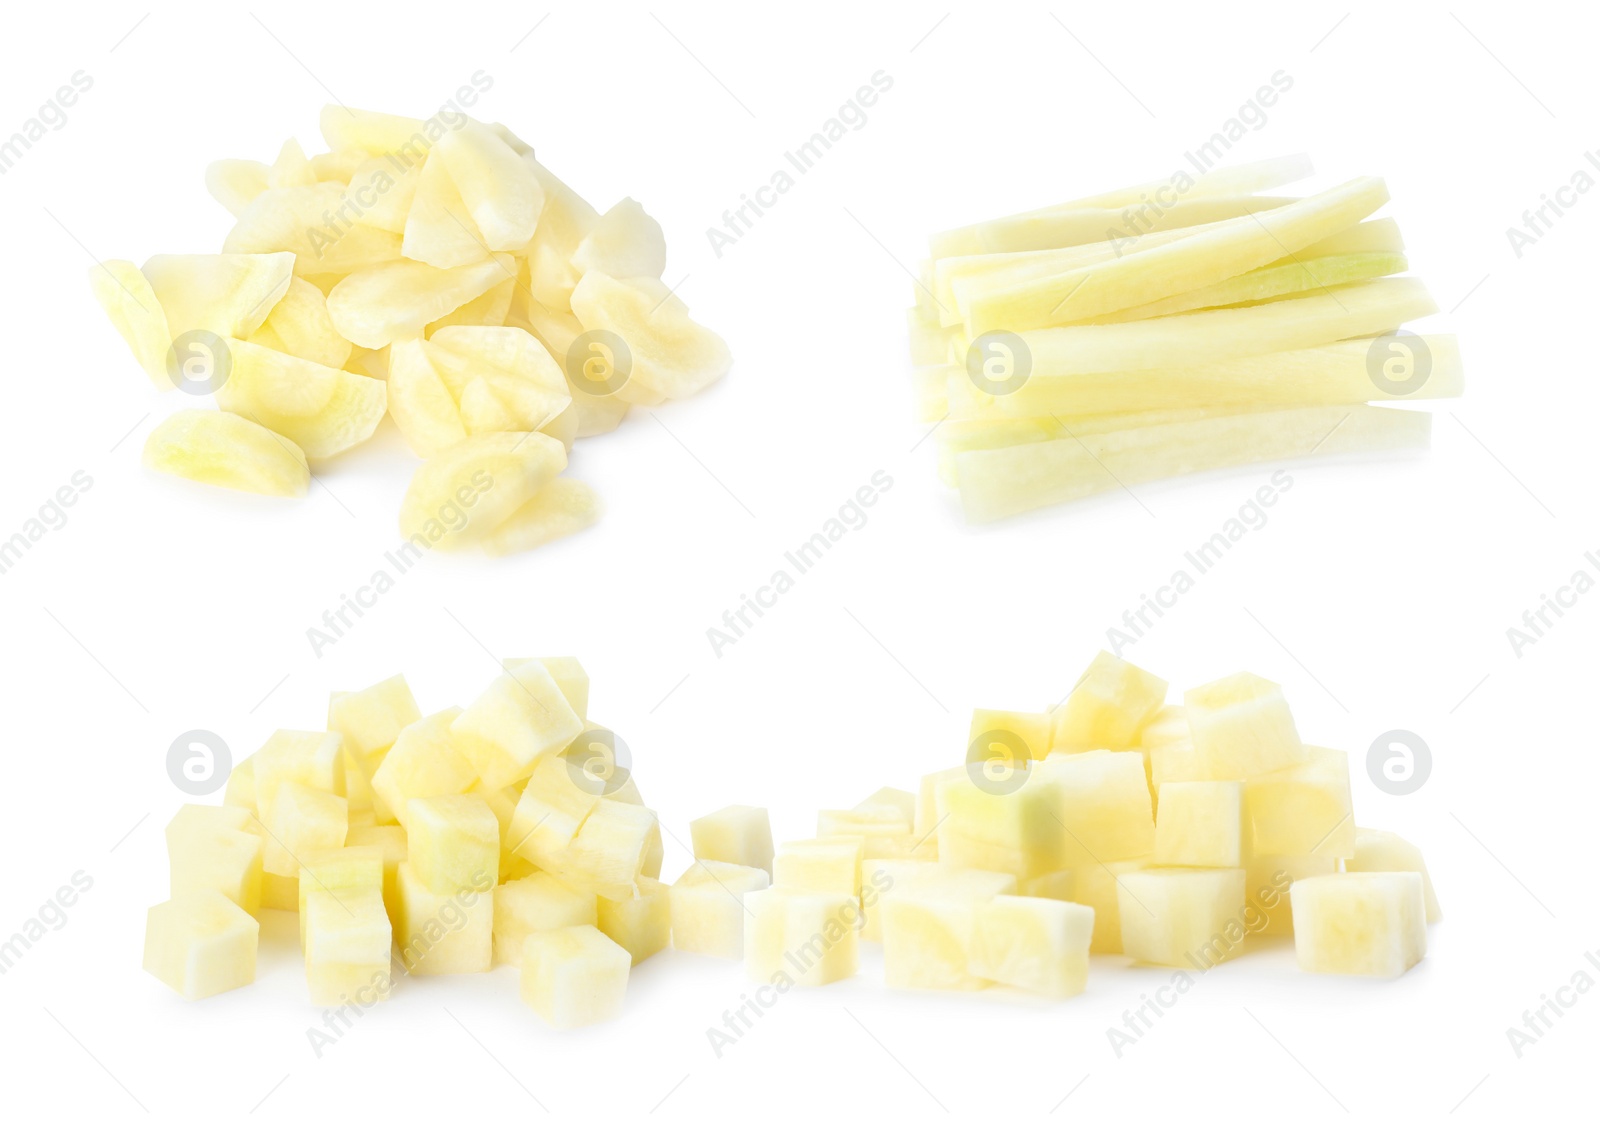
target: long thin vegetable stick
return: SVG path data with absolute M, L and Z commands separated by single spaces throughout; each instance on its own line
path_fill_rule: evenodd
M 1168 477 L 1245 464 L 1305 456 L 1426 447 L 1430 434 L 1431 414 L 1378 406 L 1302 408 L 1172 423 L 993 449 L 970 450 L 956 456 L 956 473 L 964 511 L 969 522 L 987 522 L 1098 493 Z
M 1409 267 L 1405 255 L 1385 253 L 1359 253 L 1282 260 L 1204 288 L 1093 319 L 1092 324 L 1120 323 L 1205 309 L 1254 303 L 1404 272 Z

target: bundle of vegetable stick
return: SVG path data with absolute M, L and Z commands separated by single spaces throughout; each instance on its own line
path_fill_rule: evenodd
M 1172 178 L 938 233 L 918 282 L 909 324 L 919 418 L 937 426 L 940 475 L 958 490 L 969 522 L 986 522 L 1129 485 L 1201 471 L 1295 457 L 1427 447 L 1431 415 L 1374 403 L 1459 396 L 1464 382 L 1455 336 L 1401 332 L 1401 325 L 1438 311 L 1424 284 L 1411 276 L 1395 220 L 1371 217 L 1389 200 L 1383 180 L 1365 176 L 1303 198 L 1260 194 L 1311 175 L 1309 159 L 1295 156 Z

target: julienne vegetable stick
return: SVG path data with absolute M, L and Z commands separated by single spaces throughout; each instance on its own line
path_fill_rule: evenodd
M 994 449 L 971 450 L 956 455 L 955 465 L 962 506 L 970 523 L 989 522 L 1043 507 L 1162 478 L 1265 461 L 1310 455 L 1426 448 L 1430 436 L 1431 414 L 1372 406 L 1295 408 L 1133 428 Z
M 1360 253 L 1307 258 L 1300 261 L 1280 261 L 1198 290 L 1097 318 L 1087 323 L 1100 324 L 1119 323 L 1204 309 L 1259 303 L 1284 297 L 1404 272 L 1409 267 L 1405 255 L 1385 253 Z
M 985 292 L 974 290 L 961 310 L 970 336 L 1001 329 L 1018 329 L 1069 323 L 1160 299 L 1209 285 L 1291 254 L 1365 218 L 1389 199 L 1382 179 L 1366 176 L 1280 208 L 1225 221 L 1206 231 L 1162 246 L 1139 250 L 1112 261 L 1067 271 L 1046 280 Z

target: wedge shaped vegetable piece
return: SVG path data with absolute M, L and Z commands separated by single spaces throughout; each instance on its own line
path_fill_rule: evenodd
M 336 183 L 319 183 L 307 186 L 270 188 L 262 192 L 245 208 L 223 243 L 224 253 L 255 254 L 289 251 L 296 254 L 295 273 L 304 276 L 343 274 L 401 258 L 399 236 L 338 217 L 346 204 L 346 186 Z
M 725 375 L 733 361 L 726 345 L 719 336 L 690 319 L 686 305 L 657 280 L 636 278 L 621 280 L 599 272 L 587 273 L 572 294 L 573 310 L 586 330 L 605 330 L 621 338 L 630 353 L 630 367 L 625 381 L 614 394 L 630 401 L 649 403 L 664 398 L 681 398 L 698 392 Z
M 490 252 L 483 235 L 476 229 L 473 219 L 438 151 L 433 151 L 420 173 L 406 221 L 401 249 L 406 258 L 423 262 L 442 270 L 488 259 Z
M 665 270 L 666 250 L 664 235 L 659 223 L 648 215 L 637 201 L 626 197 L 602 215 L 573 253 L 571 262 L 582 274 L 594 270 L 616 278 L 649 277 L 659 279 Z
M 391 346 L 388 382 L 388 410 L 411 449 L 421 457 L 430 457 L 464 440 L 467 435 L 456 401 L 434 367 L 429 351 L 421 339 L 396 340 Z
M 355 221 L 362 225 L 403 236 L 408 216 L 419 183 L 424 161 L 421 157 L 411 162 L 397 155 L 369 156 L 350 171 L 348 197 L 355 205 Z
M 1197 289 L 1264 265 L 1356 223 L 1387 202 L 1388 192 L 1381 178 L 1361 178 L 1277 209 L 1225 221 L 1210 230 L 1157 247 L 1077 270 L 1070 270 L 1045 281 L 970 295 L 964 312 L 969 335 L 976 336 L 987 331 L 1070 323 Z
M 571 399 L 561 368 L 537 339 L 520 327 L 450 326 L 437 331 L 424 345 L 437 373 L 461 403 L 464 423 L 467 416 L 466 392 L 473 382 L 482 381 L 506 413 L 501 429 L 539 430 L 566 409 Z
M 130 261 L 108 260 L 90 268 L 89 279 L 92 291 L 136 359 L 159 390 L 171 390 L 175 385 L 167 367 L 172 337 L 164 310 L 148 280 Z
M 442 136 L 429 159 L 441 161 L 451 177 L 467 212 L 490 251 L 507 251 L 521 248 L 531 239 L 544 204 L 544 190 L 529 161 L 518 155 L 492 128 L 470 120 Z
M 319 364 L 244 341 L 231 342 L 231 366 L 228 378 L 216 391 L 217 401 L 224 409 L 242 415 L 294 441 L 310 459 L 329 458 L 368 439 L 386 411 L 386 387 L 384 382 Z
M 614 394 L 597 394 L 596 379 L 603 383 L 609 376 L 614 357 L 609 357 L 592 341 L 575 351 L 573 346 L 585 329 L 571 312 L 555 312 L 533 300 L 521 299 L 521 309 L 514 308 L 507 322 L 519 323 L 533 333 L 567 374 L 568 389 L 578 416 L 577 437 L 584 437 L 607 433 L 616 429 L 631 408 L 632 403 Z M 572 380 L 573 366 L 584 376 L 584 387 Z M 599 365 L 585 372 L 585 364 Z
M 330 149 L 357 148 L 372 155 L 426 153 L 431 142 L 427 124 L 418 119 L 350 108 L 334 103 L 325 106 L 321 112 L 319 122 L 322 135 Z
M 311 155 L 308 160 L 317 182 L 334 182 L 349 185 L 356 170 L 371 158 L 363 150 L 349 148 Z
M 267 171 L 267 186 L 271 188 L 307 186 L 318 182 L 318 177 L 297 140 L 290 138 L 281 147 L 278 155 Z
M 444 271 L 421 262 L 394 261 L 356 272 L 337 283 L 328 295 L 328 307 L 335 326 L 345 338 L 365 348 L 381 348 L 400 338 L 421 337 L 425 327 L 514 275 L 514 261 L 507 255 Z
M 530 550 L 585 529 L 598 521 L 601 509 L 598 497 L 587 484 L 563 475 L 550 482 L 485 537 L 483 547 L 492 555 L 508 555 Z
M 1432 418 L 1428 414 L 1377 407 L 1354 406 L 1268 411 L 1036 443 L 1004 449 L 968 451 L 956 457 L 956 470 L 964 510 L 970 522 L 986 522 L 1121 487 L 1194 472 L 1292 457 L 1426 447 Z
M 533 298 L 553 311 L 569 311 L 572 293 L 579 280 L 580 272 L 571 260 L 576 248 L 598 220 L 598 212 L 579 195 L 530 156 L 525 158 L 533 168 L 544 194 L 544 205 L 532 238 L 525 250 L 529 271 L 528 284 Z
M 304 453 L 292 441 L 242 417 L 222 411 L 194 409 L 175 412 L 156 427 L 146 441 L 143 463 L 152 469 L 212 485 L 277 496 L 303 496 L 309 487 L 309 470 Z
M 408 539 L 420 536 L 433 546 L 455 547 L 478 540 L 498 527 L 559 474 L 566 464 L 566 452 L 558 441 L 536 433 L 504 432 L 474 435 L 427 459 L 414 475 L 401 506 L 400 523 L 402 534 Z
M 508 277 L 476 298 L 427 326 L 425 333 L 429 338 L 443 327 L 455 326 L 503 327 L 507 321 L 517 285 L 516 277 Z
M 343 368 L 350 359 L 353 345 L 338 333 L 327 310 L 326 298 L 318 287 L 295 276 L 281 298 L 273 307 L 264 324 L 249 337 L 251 342 L 305 359 L 330 368 Z
M 212 162 L 206 169 L 205 180 L 207 191 L 235 217 L 240 216 L 252 201 L 268 187 L 268 167 L 259 161 L 238 159 L 224 159 Z

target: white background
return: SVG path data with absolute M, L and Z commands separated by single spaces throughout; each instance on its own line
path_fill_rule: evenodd
M 0 981 L 5 1112 L 70 1105 L 110 1119 L 304 1121 L 306 1116 L 655 1116 L 667 1120 L 1158 1115 L 1454 1118 L 1489 1121 L 1578 1099 L 1600 1021 L 1600 997 L 1586 995 L 1519 1060 L 1505 1034 L 1600 948 L 1594 879 L 1596 593 L 1518 658 L 1505 631 L 1600 549 L 1594 506 L 1594 253 L 1600 195 L 1588 196 L 1518 260 L 1504 232 L 1581 167 L 1596 138 L 1590 26 L 1577 6 L 1213 5 L 686 5 L 658 7 L 279 3 L 249 12 L 226 5 L 28 7 L 9 16 L 0 134 L 9 134 L 78 69 L 94 86 L 4 177 L 8 390 L 1 420 L 0 539 L 81 469 L 94 485 L 0 582 L 8 729 L 0 809 L 0 932 L 12 933 L 80 869 L 94 886 Z M 1245 667 L 1284 683 L 1307 739 L 1351 751 L 1358 820 L 1402 832 L 1425 849 L 1446 913 L 1424 963 L 1393 984 L 1300 975 L 1283 946 L 1217 968 L 1120 1060 L 1104 1031 L 1169 973 L 1097 958 L 1087 994 L 1067 1003 L 885 992 L 871 958 L 856 981 L 789 996 L 719 1060 L 704 1035 L 747 987 L 737 966 L 664 953 L 638 969 L 621 1022 L 556 1036 L 517 1000 L 514 972 L 408 983 L 318 1060 L 289 918 L 267 924 L 256 986 L 190 1006 L 139 969 L 144 910 L 167 890 L 161 827 L 182 800 L 163 764 L 177 733 L 209 728 L 243 756 L 276 727 L 319 727 L 328 696 L 404 670 L 427 711 L 470 700 L 506 654 L 577 653 L 594 677 L 592 714 L 625 736 L 643 792 L 678 841 L 692 818 L 730 801 L 769 805 L 779 838 L 810 835 L 814 813 L 960 760 L 971 706 L 1039 708 L 1058 700 L 1118 620 L 1245 502 L 1269 469 L 1146 487 L 992 528 L 964 528 L 911 414 L 903 323 L 913 266 L 928 231 L 1168 174 L 1280 69 L 1294 85 L 1232 155 L 1313 154 L 1321 187 L 1362 173 L 1386 176 L 1414 266 L 1448 312 L 1427 327 L 1460 333 L 1470 391 L 1436 415 L 1434 450 L 1422 459 L 1293 466 L 1294 489 L 1128 656 L 1184 687 Z M 723 385 L 579 446 L 572 467 L 609 505 L 597 529 L 522 558 L 428 557 L 319 660 L 305 630 L 382 565 L 412 460 L 393 430 L 327 469 L 305 502 L 272 502 L 151 475 L 138 462 L 144 435 L 180 402 L 154 394 L 87 292 L 92 259 L 217 250 L 230 219 L 203 191 L 204 165 L 223 155 L 269 159 L 291 133 L 312 150 L 325 101 L 425 117 L 479 69 L 495 84 L 474 112 L 528 137 L 543 161 L 601 208 L 631 193 L 666 226 L 670 282 L 738 357 Z M 880 469 L 894 485 L 855 530 L 737 645 L 714 657 L 705 632 Z M 747 236 L 718 259 L 704 234 L 880 69 L 894 88 Z M 1385 797 L 1360 766 L 1375 735 L 1414 730 L 1433 748 L 1433 775 L 1413 796 Z M 667 878 L 689 862 L 669 837 Z

